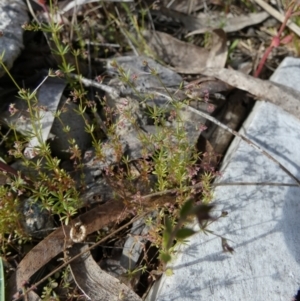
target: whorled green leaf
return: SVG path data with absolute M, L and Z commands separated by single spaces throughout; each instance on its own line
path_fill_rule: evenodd
M 164 263 L 168 263 L 171 259 L 171 255 L 167 252 L 165 252 L 161 251 L 160 254 L 160 258 Z
M 191 236 L 197 232 L 192 229 L 188 228 L 181 228 L 183 229 L 179 229 L 176 234 L 176 239 L 181 240 L 185 239 Z
M 165 231 L 169 233 L 170 234 L 171 234 L 173 229 L 172 230 L 173 226 L 172 228 L 172 223 L 171 219 L 167 216 L 165 216 L 164 219 Z
M 170 239 L 170 234 L 165 230 L 164 229 L 163 235 L 163 239 L 162 244 L 164 249 L 166 249 L 168 245 L 168 243 Z
M 180 218 L 185 219 L 188 215 L 192 213 L 193 205 L 193 201 L 194 200 L 190 199 L 186 201 L 182 206 L 180 210 Z
M 210 216 L 210 212 L 214 207 L 214 205 L 210 205 L 202 204 L 198 206 L 196 206 L 193 210 L 193 212 L 196 216 L 198 220 L 199 225 L 202 226 L 204 222 L 209 220 L 213 220 L 214 219 Z
M 172 276 L 174 273 L 172 269 L 170 268 L 169 268 L 165 271 L 165 275 L 168 276 Z

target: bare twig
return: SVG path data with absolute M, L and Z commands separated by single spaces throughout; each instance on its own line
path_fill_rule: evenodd
M 123 26 L 120 26 L 121 24 L 120 25 L 120 20 L 122 19 L 116 6 L 115 9 L 115 10 L 117 14 L 118 18 L 119 19 L 115 21 L 118 23 L 119 23 L 119 29 L 126 39 L 132 50 L 136 56 L 139 56 L 139 54 L 136 48 L 133 44 L 131 40 L 128 36 L 128 34 L 124 31 Z
M 91 86 L 101 90 L 108 93 L 109 94 L 113 97 L 117 97 L 116 98 L 120 96 L 120 92 L 118 90 L 107 85 L 101 84 L 93 80 L 88 79 L 74 74 L 69 74 L 70 77 L 75 79 L 77 80 L 87 87 L 91 87 Z
M 252 147 L 257 150 L 262 154 L 278 165 L 284 172 L 297 182 L 300 187 L 300 180 L 295 176 L 284 166 L 276 159 L 258 145 L 243 135 L 228 127 L 224 124 L 220 122 L 216 119 L 208 114 L 197 110 L 191 107 L 184 104 L 185 107 L 189 110 L 209 120 L 220 127 L 229 132 L 235 136 L 240 138 Z
M 270 182 L 221 182 L 219 183 L 212 183 L 211 185 L 212 187 L 221 186 L 275 186 L 292 187 L 299 187 L 299 184 L 282 183 Z

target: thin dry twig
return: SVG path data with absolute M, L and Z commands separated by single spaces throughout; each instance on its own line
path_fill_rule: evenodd
M 135 55 L 135 56 L 139 56 L 139 54 L 136 48 L 133 44 L 131 40 L 126 33 L 123 28 L 123 26 L 121 26 L 120 21 L 122 19 L 116 6 L 115 9 L 115 10 L 118 17 L 118 21 L 117 18 L 115 21 L 118 23 L 119 27 L 118 27 L 120 30 L 122 34 L 123 34 L 131 48 Z
M 221 186 L 275 186 L 292 187 L 299 187 L 299 184 L 282 183 L 270 182 L 221 182 L 219 183 L 212 183 L 211 185 L 212 187 Z
M 109 94 L 113 97 L 117 97 L 116 98 L 120 96 L 120 92 L 116 89 L 107 85 L 101 84 L 93 80 L 88 79 L 83 77 L 84 76 L 79 76 L 75 74 L 69 74 L 70 77 L 75 79 L 82 83 L 84 86 L 89 87 L 94 87 L 103 91 Z
M 257 150 L 262 154 L 278 165 L 284 172 L 297 182 L 300 187 L 300 180 L 295 176 L 284 166 L 276 159 L 258 145 L 243 135 L 228 127 L 224 124 L 220 122 L 216 119 L 208 114 L 204 113 L 184 104 L 185 107 L 189 110 L 207 119 L 220 127 L 225 130 L 229 132 L 235 136 L 240 138 L 252 147 Z

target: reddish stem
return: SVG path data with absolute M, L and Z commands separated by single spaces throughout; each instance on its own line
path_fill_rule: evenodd
M 285 15 L 285 17 L 283 23 L 282 23 L 278 32 L 275 37 L 274 36 L 270 45 L 266 50 L 264 54 L 259 63 L 254 75 L 254 77 L 258 77 L 259 76 L 264 65 L 270 53 L 273 49 L 274 48 L 279 46 L 280 44 L 281 39 L 280 38 L 282 33 L 285 28 L 288 21 L 292 15 L 293 12 L 295 7 L 295 3 L 293 3 L 289 8 Z
M 18 171 L 7 164 L 2 162 L 1 160 L 0 162 L 0 170 L 1 170 L 17 177 L 19 176 L 19 175 Z M 32 184 L 32 182 L 21 175 L 21 178 L 28 184 Z

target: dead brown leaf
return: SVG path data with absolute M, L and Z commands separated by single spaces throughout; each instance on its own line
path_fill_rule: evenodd
M 72 244 L 69 234 L 72 226 L 64 226 L 64 229 L 61 227 L 49 235 L 32 249 L 23 259 L 20 263 L 16 271 L 9 280 L 8 284 L 9 288 L 9 297 L 13 296 L 20 287 L 21 289 L 23 281 L 29 281 L 30 277 L 53 258 L 64 251 L 67 243 Z M 89 211 L 73 221 L 75 223 L 81 221 L 86 226 L 87 234 L 89 234 L 98 230 L 112 222 L 116 222 L 124 209 L 123 203 L 119 201 L 111 201 L 101 205 L 100 205 Z
M 179 40 L 166 33 L 155 31 L 157 32 L 144 31 L 143 35 L 151 50 L 168 64 L 174 66 L 177 72 L 191 74 L 198 74 L 203 68 L 208 67 L 219 68 L 225 65 L 227 57 L 227 53 L 226 36 L 223 30 L 219 29 L 212 32 L 213 37 L 211 49 L 209 52 L 207 49 L 188 43 Z
M 228 54 L 227 39 L 225 32 L 221 29 L 216 29 L 212 31 L 212 45 L 208 58 L 206 62 L 206 67 L 209 68 L 221 68 L 225 66 L 227 59 Z
M 184 70 L 189 73 L 198 73 L 197 70 L 202 69 L 205 65 L 210 52 L 207 49 L 198 47 L 198 46 L 188 43 L 179 40 L 166 33 L 156 31 L 154 32 L 148 31 L 144 31 L 143 36 L 147 42 L 151 50 L 160 58 L 166 63 L 171 65 L 179 69 Z
M 102 270 L 99 266 L 94 260 L 89 252 L 86 252 L 70 264 L 72 274 L 75 281 L 77 285 L 86 297 L 87 296 L 90 300 L 96 301 L 100 301 L 104 300 L 109 301 L 121 300 L 126 301 L 141 301 L 142 299 L 123 283 L 114 277 Z M 73 257 L 87 250 L 89 246 L 85 245 L 76 245 L 70 250 L 69 255 Z
M 201 74 L 221 80 L 230 85 L 237 88 L 248 92 L 256 97 L 261 100 L 266 100 L 280 107 L 287 112 L 296 117 L 300 119 L 300 101 L 299 92 L 293 89 L 286 86 L 273 83 L 270 81 L 258 79 L 240 72 L 223 68 L 224 69 L 215 69 L 207 68 L 209 69 L 202 70 Z
M 8 296 L 12 297 L 22 285 L 25 281 L 29 281 L 31 276 L 56 256 L 65 251 L 67 247 L 72 245 L 70 234 L 71 226 L 64 226 L 64 228 L 61 227 L 53 232 L 31 250 L 23 259 L 19 264 L 17 269 L 8 282 Z M 121 200 L 111 200 L 104 204 L 98 206 L 77 218 L 72 221 L 73 225 L 80 221 L 86 228 L 86 233 L 87 235 L 96 231 L 111 223 L 116 223 L 125 218 L 128 214 L 124 211 L 125 207 Z M 140 198 L 144 201 L 140 205 L 149 210 L 153 210 L 156 206 L 160 207 L 167 203 L 171 203 L 176 201 L 175 191 L 167 195 L 159 194 L 154 194 Z
M 227 92 L 233 89 L 232 88 L 232 87 L 224 82 L 212 77 L 213 78 L 206 77 L 202 77 L 194 81 L 189 82 L 186 86 L 185 84 L 184 91 L 185 93 L 182 97 L 181 94 L 179 100 L 182 100 L 186 98 L 186 96 L 190 97 L 191 99 L 204 98 L 207 93 L 210 95 L 217 93 L 223 92 Z M 176 93 L 178 95 L 180 91 Z

